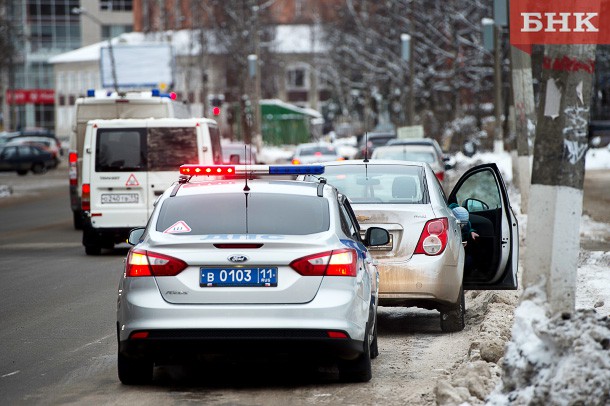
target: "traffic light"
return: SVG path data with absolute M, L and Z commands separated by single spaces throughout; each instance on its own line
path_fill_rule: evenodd
M 222 100 L 218 97 L 214 97 L 211 102 L 212 106 L 212 112 L 214 116 L 219 116 L 221 112 Z

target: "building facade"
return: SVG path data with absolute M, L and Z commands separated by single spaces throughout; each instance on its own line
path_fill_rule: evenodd
M 36 127 L 51 130 L 55 128 L 56 103 L 60 102 L 69 103 L 69 99 L 56 97 L 56 79 L 52 65 L 47 62 L 52 57 L 104 39 L 122 32 L 131 31 L 133 25 L 132 0 L 6 0 L 2 12 L 11 24 L 11 36 L 15 42 L 17 52 L 2 73 L 2 102 L 3 130 L 14 130 Z M 79 82 L 80 78 L 62 77 L 61 80 L 67 82 Z M 87 13 L 78 13 L 77 9 L 84 9 Z

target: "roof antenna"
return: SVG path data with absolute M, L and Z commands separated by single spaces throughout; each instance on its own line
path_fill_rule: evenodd
M 364 161 L 362 161 L 366 163 L 369 162 L 368 157 L 368 132 L 365 132 L 365 152 Z

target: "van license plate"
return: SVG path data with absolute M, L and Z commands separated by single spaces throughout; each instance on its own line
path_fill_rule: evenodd
M 139 203 L 139 195 L 136 193 L 127 193 L 123 194 L 101 194 L 101 204 L 127 203 Z
M 200 273 L 200 287 L 276 287 L 278 283 L 278 269 L 275 267 L 261 268 L 201 268 Z

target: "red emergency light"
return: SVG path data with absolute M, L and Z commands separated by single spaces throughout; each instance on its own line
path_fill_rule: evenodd
M 225 165 L 204 166 L 198 165 L 182 165 L 180 168 L 180 174 L 193 176 L 198 175 L 235 175 L 235 166 Z

